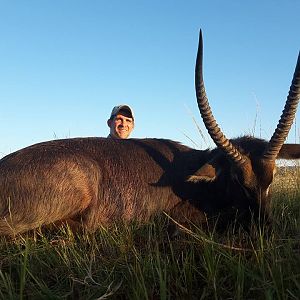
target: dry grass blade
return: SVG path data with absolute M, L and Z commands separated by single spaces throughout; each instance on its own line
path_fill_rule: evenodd
M 247 248 L 243 248 L 237 247 L 232 246 L 219 243 L 216 242 L 208 239 L 195 233 L 191 230 L 187 228 L 175 220 L 170 216 L 166 213 L 164 212 L 165 215 L 175 224 L 184 232 L 188 234 L 197 240 L 203 241 L 206 243 L 218 246 L 223 248 L 237 251 L 250 252 L 257 251 L 252 249 Z

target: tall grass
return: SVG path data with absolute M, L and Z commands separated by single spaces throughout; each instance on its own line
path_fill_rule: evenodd
M 200 228 L 182 229 L 182 234 L 171 241 L 166 231 L 167 216 L 157 217 L 150 224 L 139 226 L 134 224 L 99 230 L 94 234 L 83 233 L 75 235 L 66 227 L 59 229 L 55 234 L 45 231 L 22 235 L 13 240 L 0 237 L 0 299 L 9 299 L 300 299 L 300 210 L 299 189 L 287 187 L 282 177 L 274 183 L 272 213 L 274 221 L 271 231 L 254 225 L 251 234 L 237 228 L 221 234 L 215 232 L 205 233 Z

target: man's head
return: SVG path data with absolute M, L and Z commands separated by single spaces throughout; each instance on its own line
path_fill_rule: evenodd
M 134 127 L 134 117 L 132 109 L 127 105 L 119 105 L 114 107 L 108 120 L 107 123 L 110 128 L 110 136 L 114 138 L 123 139 L 124 139 L 128 138 L 132 131 Z

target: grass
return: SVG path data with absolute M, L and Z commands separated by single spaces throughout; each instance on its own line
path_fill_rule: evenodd
M 46 232 L 20 236 L 13 241 L 0 236 L 0 299 L 181 299 L 300 299 L 300 207 L 298 182 L 294 173 L 290 176 L 294 180 L 292 189 L 285 184 L 290 181 L 288 173 L 280 174 L 273 187 L 273 211 L 274 224 L 267 238 L 266 228 L 254 228 L 251 236 L 240 228 L 233 233 L 230 229 L 222 235 L 215 232 L 205 233 L 199 228 L 183 229 L 183 234 L 171 241 L 165 229 L 166 216 L 156 218 L 149 224 L 141 226 L 132 225 L 115 227 L 109 230 L 101 229 L 94 234 L 83 233 L 75 236 L 64 226 L 54 235 Z

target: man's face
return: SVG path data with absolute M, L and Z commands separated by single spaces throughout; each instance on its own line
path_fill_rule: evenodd
M 108 125 L 110 128 L 110 133 L 113 137 L 117 138 L 124 139 L 128 138 L 132 131 L 134 127 L 134 122 L 132 118 L 124 116 L 125 115 L 119 114 L 112 119 L 108 120 Z

